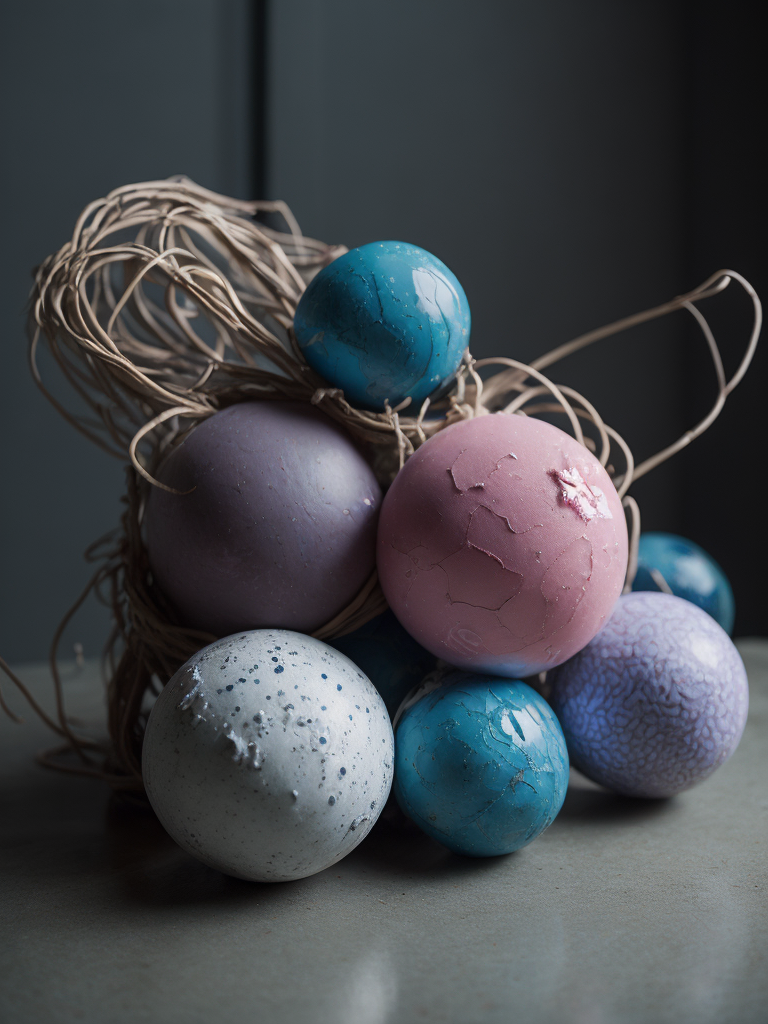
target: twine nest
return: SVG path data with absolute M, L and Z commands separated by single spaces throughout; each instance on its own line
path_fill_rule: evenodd
M 57 719 L 46 714 L 4 662 L 0 664 L 63 743 L 41 760 L 65 770 L 105 777 L 117 789 L 142 791 L 141 744 L 153 697 L 190 656 L 216 637 L 187 627 L 154 585 L 141 535 L 143 511 L 159 462 L 195 425 L 231 403 L 252 399 L 305 401 L 317 405 L 355 437 L 385 488 L 417 446 L 455 421 L 498 411 L 522 415 L 562 414 L 573 432 L 606 466 L 628 511 L 631 541 L 627 589 L 634 578 L 640 521 L 637 505 L 627 492 L 633 482 L 707 430 L 746 371 L 757 344 L 761 319 L 760 302 L 748 282 L 734 271 L 719 271 L 687 295 L 576 338 L 527 365 L 506 357 L 478 360 L 466 354 L 452 391 L 438 402 L 412 408 L 409 399 L 381 414 L 358 409 L 303 362 L 291 328 L 296 307 L 310 277 L 347 249 L 303 237 L 288 207 L 283 202 L 239 201 L 209 191 L 182 177 L 121 187 L 82 211 L 71 239 L 37 269 L 31 304 L 31 366 L 36 382 L 65 419 L 108 453 L 128 463 L 122 524 L 85 553 L 98 567 L 84 592 L 67 614 L 52 642 L 51 665 L 57 700 Z M 684 307 L 693 315 L 704 333 L 717 375 L 718 395 L 708 416 L 671 445 L 636 467 L 630 448 L 587 399 L 565 385 L 557 386 L 541 372 L 562 358 L 594 342 Z M 55 651 L 65 626 L 92 590 L 112 609 L 113 627 L 106 649 L 109 745 L 79 735 L 66 716 Z M 735 279 L 753 299 L 754 325 L 743 360 L 734 376 L 727 381 L 713 334 L 695 303 L 720 292 Z M 351 632 L 387 608 L 375 572 L 350 605 L 312 635 L 325 640 Z M 46 390 L 35 361 L 40 344 L 47 344 L 60 370 L 91 414 L 72 413 Z M 483 381 L 480 370 L 494 366 L 498 371 Z M 62 756 L 76 752 L 76 763 Z M 0 695 L 0 705 L 14 717 Z

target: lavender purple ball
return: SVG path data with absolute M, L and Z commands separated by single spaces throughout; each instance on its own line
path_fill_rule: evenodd
M 635 797 L 670 797 L 704 780 L 733 754 L 744 730 L 748 707 L 747 676 L 741 657 L 725 631 L 708 614 L 689 602 L 663 593 L 637 592 L 621 597 L 608 623 L 583 650 L 552 673 L 553 688 L 550 700 L 564 730 L 572 765 L 596 782 L 616 792 Z
M 203 421 L 170 455 L 158 472 L 159 479 L 180 494 L 152 487 L 145 516 L 146 545 L 155 582 L 177 609 L 182 623 L 222 636 L 258 627 L 281 628 L 310 633 L 333 618 L 353 599 L 374 570 L 376 531 L 381 492 L 372 470 L 347 433 L 326 415 L 306 402 L 254 401 L 231 406 Z

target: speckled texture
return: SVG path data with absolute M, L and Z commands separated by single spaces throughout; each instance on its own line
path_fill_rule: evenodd
M 302 878 L 322 870 L 348 854 L 366 836 L 386 802 L 393 774 L 393 739 L 389 716 L 375 688 L 351 661 L 319 640 L 282 630 L 258 630 L 225 638 L 200 651 L 175 674 L 158 698 L 149 719 L 144 742 L 142 768 L 149 800 L 166 830 L 188 852 L 218 870 L 244 879 L 272 882 Z
M 508 853 L 527 845 L 549 826 L 562 806 L 568 783 L 569 761 L 563 732 L 546 700 L 525 683 L 454 671 L 442 679 L 442 684 L 402 712 L 396 731 L 395 795 L 402 809 L 430 836 L 457 853 L 473 856 L 491 856 Z
M 688 539 L 672 534 L 655 532 L 641 533 L 638 555 L 638 569 L 632 587 L 633 591 L 661 591 L 664 587 L 652 576 L 652 570 L 657 570 L 674 595 L 696 604 L 713 617 L 729 635 L 732 633 L 735 615 L 735 607 L 732 589 L 726 575 L 716 561 L 700 547 Z
M 379 524 L 377 559 L 381 584 L 391 607 L 409 633 L 437 656 L 457 666 L 515 678 L 554 667 L 580 650 L 608 618 L 623 586 L 627 556 L 627 529 L 620 500 L 605 470 L 589 451 L 560 429 L 536 419 L 499 413 L 458 423 L 434 435 L 409 458 L 384 498 Z
M 417 685 L 426 674 L 435 668 L 436 660 L 432 654 L 419 645 L 401 625 L 390 609 L 350 634 L 329 641 L 330 645 L 345 654 L 368 676 L 382 697 L 393 719 L 401 702 L 411 689 Z
M 387 398 L 394 407 L 408 396 L 417 405 L 454 377 L 469 342 L 470 312 L 465 293 L 454 274 L 436 257 L 415 245 L 386 240 L 361 246 L 339 257 L 312 280 L 297 306 L 294 322 L 295 335 L 306 361 L 331 384 L 344 390 L 345 397 L 353 404 L 381 411 Z
M 638 592 L 622 596 L 608 624 L 583 651 L 552 674 L 551 702 L 565 732 L 572 763 L 591 779 L 619 793 L 641 797 L 669 797 L 704 780 L 733 754 L 744 730 L 748 707 L 747 677 L 741 657 L 723 629 L 705 612 L 685 600 L 664 593 Z
M 170 598 L 185 623 L 221 636 L 243 629 L 282 627 L 310 633 L 333 618 L 353 599 L 373 571 L 375 560 L 375 535 L 381 492 L 372 470 L 345 431 L 317 409 L 306 403 L 266 401 L 241 403 L 225 409 L 201 423 L 171 455 L 158 473 L 161 481 L 184 493 L 174 494 L 152 487 L 145 517 L 146 542 L 152 570 L 161 589 Z

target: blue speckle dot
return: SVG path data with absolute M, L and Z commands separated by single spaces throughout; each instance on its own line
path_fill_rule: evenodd
M 277 645 L 275 645 L 275 649 L 277 650 L 281 650 L 281 647 Z
M 259 684 L 260 682 L 260 680 L 259 679 L 255 679 L 254 682 L 254 684 Z
M 274 662 L 278 662 L 278 657 L 272 657 L 271 661 L 272 660 Z
M 323 673 L 321 675 L 322 680 L 323 679 L 327 679 L 327 674 Z
M 340 770 L 340 774 L 343 775 L 347 774 L 346 773 L 346 768 L 342 767 Z
M 247 682 L 246 681 L 246 679 L 242 677 L 238 679 L 238 682 L 243 683 Z
M 279 665 L 274 668 L 274 672 L 277 674 L 281 673 L 284 671 L 284 667 Z
M 326 710 L 327 710 L 326 706 L 321 706 L 321 710 L 325 711 Z
M 341 684 L 337 684 L 337 691 L 341 691 L 342 690 L 342 686 Z
M 330 796 L 328 800 L 329 805 L 333 806 L 335 804 L 336 800 L 334 796 Z
M 352 721 L 352 716 L 351 714 L 348 716 L 350 721 Z
M 323 745 L 327 743 L 326 737 L 320 737 L 319 741 L 321 745 Z
M 366 713 L 370 713 L 370 711 L 368 707 L 366 707 Z
M 220 688 L 218 689 L 217 690 L 217 694 L 220 694 L 224 691 Z
M 225 687 L 227 691 L 231 691 L 233 688 L 233 684 L 229 684 Z

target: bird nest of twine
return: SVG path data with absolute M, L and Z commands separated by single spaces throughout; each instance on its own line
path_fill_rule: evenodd
M 216 636 L 186 627 L 153 582 L 141 531 L 145 504 L 161 461 L 197 424 L 228 405 L 245 400 L 294 400 L 315 404 L 353 435 L 385 489 L 418 445 L 454 422 L 494 412 L 532 416 L 557 414 L 609 472 L 628 515 L 630 553 L 625 590 L 630 588 L 636 570 L 640 520 L 638 505 L 627 492 L 633 482 L 682 449 L 710 426 L 751 363 L 761 328 L 761 304 L 752 286 L 734 270 L 718 271 L 691 292 L 588 333 L 556 348 L 527 365 L 506 356 L 476 360 L 467 351 L 450 393 L 412 408 L 410 398 L 379 413 L 358 409 L 303 362 L 292 329 L 294 312 L 309 279 L 347 249 L 304 237 L 285 202 L 241 201 L 211 192 L 182 177 L 123 186 L 87 206 L 78 219 L 71 239 L 37 268 L 30 306 L 30 363 L 35 382 L 64 418 L 106 452 L 126 462 L 127 485 L 120 525 L 89 548 L 85 558 L 97 566 L 93 576 L 56 631 L 49 656 L 57 709 L 52 718 L 1 658 L 0 666 L 62 743 L 39 758 L 47 766 L 106 779 L 117 790 L 142 792 L 141 745 L 151 703 L 177 669 Z M 555 384 L 542 372 L 563 358 L 595 342 L 684 308 L 701 327 L 717 377 L 717 393 L 709 414 L 669 446 L 637 466 L 628 445 L 585 397 L 568 386 Z M 67 716 L 57 652 L 66 625 L 92 591 L 111 609 L 113 622 L 103 661 L 107 690 L 108 743 L 84 735 Z M 715 337 L 696 303 L 722 292 L 735 280 L 751 298 L 755 317 L 744 355 L 733 377 L 727 380 Z M 375 572 L 349 606 L 312 635 L 329 640 L 353 631 L 387 608 Z M 46 388 L 36 362 L 40 346 L 46 345 L 85 412 L 68 409 Z M 17 720 L 0 692 L 0 707 Z

